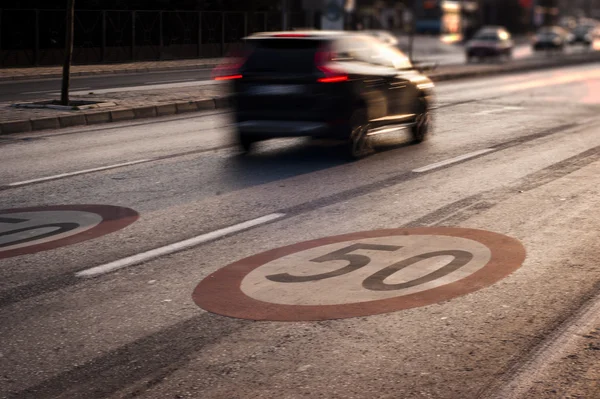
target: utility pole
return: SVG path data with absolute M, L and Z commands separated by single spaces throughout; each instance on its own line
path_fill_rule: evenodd
M 69 105 L 70 70 L 72 60 L 74 28 L 74 18 L 75 0 L 67 0 L 66 36 L 65 45 L 65 57 L 63 67 L 61 98 L 61 105 Z

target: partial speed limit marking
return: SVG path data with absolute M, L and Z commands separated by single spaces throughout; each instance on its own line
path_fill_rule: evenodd
M 54 206 L 0 210 L 0 259 L 43 251 L 77 243 L 102 236 L 121 229 L 134 222 L 139 216 L 133 209 L 106 205 L 70 205 L 68 206 Z
M 211 312 L 234 317 L 257 320 L 320 320 L 353 317 L 384 313 L 432 304 L 472 292 L 494 283 L 520 267 L 525 257 L 525 250 L 518 240 L 499 234 L 481 230 L 439 227 L 369 231 L 319 239 L 279 248 L 246 258 L 225 267 L 204 279 L 196 288 L 193 298 L 199 306 Z

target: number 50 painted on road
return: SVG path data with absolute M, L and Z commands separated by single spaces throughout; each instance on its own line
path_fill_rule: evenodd
M 364 316 L 398 311 L 438 303 L 479 290 L 500 280 L 519 268 L 525 258 L 525 249 L 519 241 L 509 236 L 477 229 L 442 227 L 423 227 L 365 231 L 321 238 L 272 249 L 234 262 L 205 277 L 197 286 L 193 294 L 194 302 L 205 310 L 228 316 L 254 320 L 293 321 L 322 320 Z M 323 270 L 315 271 L 316 266 L 323 264 Z
M 0 242 L 0 248 L 17 245 L 61 234 L 75 229 L 79 227 L 79 224 L 66 222 L 68 223 L 54 223 L 37 225 L 0 232 L 0 238 L 19 234 L 23 234 L 22 238 L 17 238 L 4 243 Z M 17 224 L 24 223 L 30 221 L 29 219 L 24 219 L 0 217 L 0 223 Z M 35 235 L 24 234 L 30 231 L 43 230 L 46 229 L 53 229 L 51 231 Z
M 459 250 L 444 250 L 422 254 L 397 262 L 366 278 L 362 283 L 363 288 L 375 291 L 387 291 L 403 289 L 426 283 L 451 273 L 470 262 L 473 258 L 473 254 L 467 251 Z M 387 251 L 391 252 L 399 250 L 402 246 L 367 244 L 357 243 L 311 260 L 311 262 L 321 263 L 340 260 L 349 261 L 348 265 L 339 269 L 325 273 L 307 276 L 295 276 L 288 273 L 275 274 L 266 276 L 270 281 L 285 283 L 295 283 L 315 281 L 336 277 L 350 273 L 368 265 L 372 261 L 368 256 L 350 253 L 359 250 Z M 409 282 L 394 284 L 386 284 L 384 280 L 399 271 L 411 265 L 421 261 L 440 256 L 453 256 L 453 260 L 443 267 L 433 272 Z

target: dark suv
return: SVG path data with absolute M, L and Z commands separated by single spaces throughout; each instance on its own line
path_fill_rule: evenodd
M 428 133 L 430 121 L 430 107 L 433 84 L 431 80 L 414 69 L 410 61 L 402 52 L 370 36 L 337 32 L 310 31 L 305 32 L 258 33 L 245 39 L 245 47 L 236 64 L 222 66 L 217 69 L 215 79 L 233 82 L 234 111 L 239 142 L 245 152 L 250 151 L 254 143 L 271 138 L 303 136 L 344 140 L 347 144 L 347 154 L 352 158 L 359 158 L 371 152 L 371 136 L 409 129 L 415 142 L 422 142 Z

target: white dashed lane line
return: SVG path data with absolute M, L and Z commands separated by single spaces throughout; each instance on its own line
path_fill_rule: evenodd
M 60 174 L 39 178 L 22 181 L 18 182 L 10 183 L 5 186 L 9 187 L 18 187 L 36 183 L 60 179 L 62 178 L 80 175 L 89 173 L 94 172 L 103 171 L 138 164 L 151 161 L 151 159 L 143 159 L 139 160 L 110 165 L 102 167 L 95 168 Z
M 213 240 L 260 225 L 279 219 L 286 215 L 282 213 L 274 213 L 254 219 L 187 239 L 125 258 L 78 272 L 75 276 L 86 278 L 93 277 L 131 266 L 146 262 L 156 258 L 182 251 Z
M 422 173 L 426 172 L 446 166 L 451 164 L 456 163 L 472 158 L 491 152 L 496 151 L 493 147 L 484 149 L 465 154 L 452 158 L 431 164 L 413 170 L 414 173 Z

